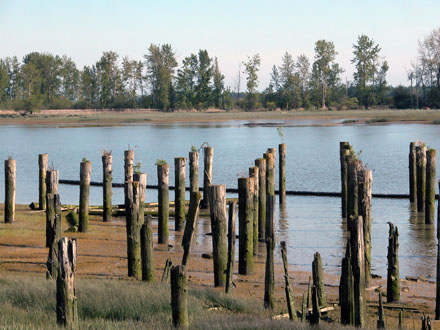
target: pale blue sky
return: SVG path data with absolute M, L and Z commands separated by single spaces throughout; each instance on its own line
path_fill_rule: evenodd
M 150 43 L 171 43 L 180 62 L 184 57 L 201 49 L 207 49 L 211 56 L 217 56 L 228 85 L 234 85 L 239 63 L 254 53 L 261 54 L 260 90 L 268 85 L 271 66 L 280 64 L 281 56 L 287 51 L 295 57 L 304 53 L 313 61 L 315 40 L 324 39 L 333 41 L 339 54 L 336 59 L 346 71 L 342 76 L 352 80 L 353 66 L 350 62 L 352 55 L 352 45 L 356 42 L 357 36 L 363 33 L 374 39 L 382 48 L 381 54 L 389 63 L 388 82 L 394 85 L 407 84 L 405 69 L 409 67 L 411 60 L 417 56 L 417 42 L 434 29 L 440 27 L 438 16 L 440 9 L 440 0 L 362 0 L 263 1 L 235 0 L 214 1 L 210 0 L 140 1 L 131 0 L 119 1 L 16 0 L 0 0 L 0 29 L 2 33 L 0 51 L 0 58 L 16 55 L 20 58 L 32 51 L 49 52 L 72 57 L 79 67 L 94 64 L 105 50 L 113 50 L 124 56 L 140 60 L 145 53 Z

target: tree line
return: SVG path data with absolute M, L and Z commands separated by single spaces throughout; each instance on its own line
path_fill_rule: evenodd
M 41 109 L 62 109 L 66 108 L 91 109 L 152 108 L 164 111 L 216 108 L 225 110 L 236 109 L 250 110 L 259 109 L 348 109 L 382 107 L 408 108 L 413 107 L 440 107 L 440 29 L 436 29 L 419 44 L 419 56 L 408 72 L 409 86 L 392 87 L 387 84 L 386 77 L 389 65 L 380 55 L 381 47 L 367 35 L 360 35 L 353 46 L 353 57 L 351 61 L 355 68 L 352 81 L 342 81 L 341 77 L 344 70 L 336 60 L 337 52 L 333 42 L 326 40 L 316 40 L 313 60 L 303 54 L 294 58 L 288 51 L 281 57 L 281 65 L 272 67 L 269 86 L 263 90 L 259 90 L 259 74 L 261 59 L 259 54 L 255 54 L 240 63 L 234 86 L 225 86 L 225 78 L 220 69 L 217 57 L 209 55 L 207 50 L 201 50 L 184 58 L 179 66 L 174 50 L 170 44 L 157 45 L 151 44 L 142 60 L 131 60 L 112 51 L 104 52 L 96 63 L 79 69 L 71 58 L 47 53 L 32 52 L 24 56 L 21 62 L 15 56 L 0 59 L 0 108 L 33 111 Z M 240 89 L 244 83 L 245 89 Z

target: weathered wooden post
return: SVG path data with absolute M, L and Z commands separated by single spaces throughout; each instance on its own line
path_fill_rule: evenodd
M 436 320 L 440 320 L 440 194 L 439 192 L 439 197 L 437 203 L 438 203 L 437 220 L 437 260 L 436 279 L 436 301 L 435 318 Z M 440 193 L 440 179 L 438 182 L 439 190 Z
M 377 329 L 386 329 L 385 322 L 385 318 L 383 305 L 382 298 L 382 292 L 379 292 L 379 296 L 378 315 L 377 325 Z
M 139 182 L 135 181 L 129 181 L 126 183 L 127 189 L 127 198 L 126 221 L 127 249 L 128 273 L 128 277 L 134 277 L 138 279 L 142 279 L 141 256 L 140 228 L 143 221 L 140 222 L 139 212 L 140 198 L 140 193 Z
M 178 157 L 174 159 L 175 171 L 175 230 L 178 231 L 182 230 L 185 219 L 185 179 L 186 159 L 183 157 Z
M 269 148 L 266 153 L 265 155 L 266 163 L 266 202 L 267 200 L 267 195 L 275 195 L 275 155 L 276 149 L 274 148 Z
M 229 207 L 228 211 L 228 258 L 227 265 L 226 278 L 225 293 L 228 293 L 231 286 L 233 282 L 233 269 L 235 253 L 236 228 L 235 224 L 236 212 L 236 208 L 237 204 L 236 201 L 231 201 L 233 202 L 228 203 Z
M 127 187 L 126 183 L 130 181 L 133 181 L 133 175 L 134 155 L 134 150 L 125 150 L 124 153 L 124 204 L 127 209 L 128 198 L 127 200 Z
M 59 175 L 57 170 L 47 170 L 46 173 L 46 200 L 47 198 L 47 194 L 51 193 L 52 194 L 58 194 L 58 179 Z M 51 228 L 51 224 L 48 218 L 46 216 L 46 233 L 50 232 Z M 46 247 L 49 248 L 51 247 L 51 242 L 48 235 L 46 235 Z
M 275 213 L 275 208 L 276 202 L 275 195 L 267 194 L 266 212 L 266 256 L 265 279 L 265 285 L 264 304 L 265 308 L 272 309 L 274 308 L 274 259 L 275 237 L 274 229 Z
M 360 167 L 358 174 L 359 211 L 359 215 L 362 216 L 363 222 L 364 241 L 365 257 L 365 283 L 366 287 L 369 287 L 371 275 L 371 226 L 372 220 L 371 216 L 372 202 L 372 171 L 367 169 L 364 167 Z
M 41 210 L 45 210 L 46 208 L 46 196 L 47 192 L 46 187 L 46 174 L 48 163 L 48 154 L 46 153 L 44 154 L 39 154 L 38 156 L 39 170 L 39 209 Z
M 239 209 L 239 274 L 244 275 L 250 275 L 253 271 L 253 195 L 254 186 L 253 179 L 249 178 L 239 178 L 238 181 Z
M 434 224 L 435 206 L 435 195 L 436 163 L 436 149 L 428 149 L 426 153 L 426 185 L 425 208 L 425 224 Z
M 180 265 L 176 265 L 171 268 L 171 300 L 172 314 L 173 326 L 177 328 L 187 328 L 189 325 L 187 305 L 187 280 L 185 272 L 185 267 Z
M 214 283 L 215 287 L 224 286 L 226 281 L 227 255 L 227 221 L 226 198 L 226 189 L 225 185 L 211 185 L 209 194 L 210 202 L 210 213 L 211 223 L 213 255 L 214 275 Z
M 416 144 L 415 142 L 411 142 L 409 148 L 409 186 L 410 202 L 414 203 L 415 202 L 417 201 L 417 172 L 416 151 Z
M 196 224 L 198 221 L 199 216 L 200 204 L 202 197 L 202 193 L 198 192 L 191 192 L 190 199 L 190 203 L 188 211 L 187 219 L 185 225 L 184 234 L 182 240 L 182 245 L 184 252 L 182 259 L 182 265 L 185 266 L 189 257 L 191 244 L 195 229 Z
M 416 151 L 417 173 L 417 208 L 418 212 L 424 212 L 425 202 L 426 190 L 425 192 L 426 184 L 426 147 L 424 144 L 416 145 Z
M 108 222 L 106 221 L 111 221 L 112 217 L 112 157 L 111 152 L 105 151 L 102 156 L 103 172 L 103 221 Z
M 61 238 L 62 234 L 61 227 L 61 207 L 60 198 L 58 194 L 54 194 L 50 193 L 52 194 L 47 194 L 46 222 L 49 223 L 49 227 L 46 233 L 46 239 L 49 244 L 49 252 L 47 262 L 47 278 L 57 278 L 58 274 L 59 264 L 59 256 L 58 243 Z
M 263 158 L 259 158 L 255 160 L 255 164 L 258 168 L 258 185 L 259 183 L 258 196 L 259 203 L 258 210 L 259 210 L 258 215 L 258 239 L 261 241 L 265 241 L 266 214 L 265 209 L 266 211 L 266 160 Z
M 358 177 L 357 173 L 358 169 L 358 161 L 353 157 L 348 158 L 347 183 L 347 226 L 349 231 L 353 222 L 358 216 L 358 208 L 359 204 L 358 193 Z
M 430 316 L 426 317 L 424 313 L 423 312 L 422 323 L 422 330 L 430 330 L 432 329 L 432 325 L 431 321 Z
M 281 143 L 283 144 L 279 144 L 279 203 L 281 204 L 285 204 L 286 196 L 286 147 L 285 143 Z
M 353 272 L 351 264 L 352 255 L 351 250 L 350 238 L 348 238 L 347 241 L 345 253 L 345 256 L 342 261 L 341 273 L 339 291 L 339 300 L 341 308 L 341 323 L 344 325 L 355 325 L 355 320 L 354 303 Z
M 170 274 L 171 266 L 172 268 L 173 264 L 171 258 L 167 258 L 167 260 L 166 260 L 163 272 L 161 279 L 161 282 L 168 282 Z
M 78 329 L 78 319 L 79 319 L 77 307 L 76 286 L 75 282 L 76 260 L 77 248 L 76 239 L 65 237 L 59 240 L 59 270 L 57 278 L 57 283 L 56 298 L 57 302 L 56 306 L 57 320 L 58 324 L 70 329 Z
M 308 293 L 304 292 L 302 297 L 301 312 L 301 322 L 306 322 L 308 310 L 307 309 L 307 294 Z
M 253 254 L 257 256 L 258 250 L 258 225 L 259 219 L 258 221 L 260 211 L 259 206 L 259 168 L 255 166 L 249 168 L 249 177 L 254 179 L 254 196 L 253 201 L 254 199 L 253 221 Z
M 144 218 L 145 214 L 144 209 L 145 205 L 145 201 L 147 182 L 147 173 L 138 172 L 133 174 L 133 181 L 135 181 L 139 183 L 139 213 L 138 211 L 139 217 L 138 223 L 139 227 L 138 229 L 139 231 L 144 222 Z
M 310 320 L 310 324 L 314 325 L 318 325 L 320 320 L 320 312 L 318 294 L 318 289 L 314 284 L 312 287 L 312 314 Z
M 190 175 L 190 193 L 199 191 L 199 155 L 198 151 L 190 151 L 189 154 Z
M 169 192 L 168 188 L 169 176 L 169 165 L 165 163 L 157 164 L 158 186 L 158 244 L 168 244 L 168 231 L 169 209 Z
M 15 179 L 16 181 L 16 160 L 12 159 L 10 156 L 9 159 L 5 161 L 4 165 L 5 177 L 5 194 L 4 217 L 4 223 L 13 223 L 15 219 L 15 204 L 16 184 Z
M 365 273 L 365 254 L 364 245 L 363 222 L 362 216 L 360 216 L 354 219 L 352 229 L 350 234 L 352 242 L 351 249 L 352 249 L 351 256 L 352 258 L 351 263 L 353 275 L 353 284 L 354 306 L 354 325 L 358 327 L 365 327 L 367 319 L 366 316 L 366 308 Z
M 403 330 L 405 328 L 404 323 L 403 309 L 399 311 L 399 324 L 398 326 L 399 330 Z
M 398 240 L 398 228 L 394 226 L 391 222 L 388 222 L 389 226 L 389 239 L 387 261 L 388 259 L 387 282 L 387 301 L 388 303 L 400 300 L 400 282 L 399 273 L 398 250 L 399 245 Z
M 342 212 L 342 216 L 343 218 L 347 218 L 347 200 L 348 188 L 347 183 L 348 185 L 347 179 L 348 173 L 347 162 L 347 158 L 350 154 L 351 147 L 349 143 L 350 142 L 340 142 L 340 159 L 341 181 L 341 198 L 342 206 L 341 208 Z
M 91 174 L 92 163 L 87 160 L 83 160 L 80 165 L 80 192 L 79 215 L 79 232 L 87 232 L 88 230 L 89 203 L 90 186 Z
M 149 282 L 154 282 L 155 278 L 154 271 L 154 254 L 153 243 L 152 220 L 151 215 L 147 215 L 141 228 L 140 234 L 141 242 L 141 253 L 142 275 L 142 280 Z
M 288 270 L 287 253 L 286 242 L 282 240 L 281 245 L 281 253 L 283 262 L 284 270 L 285 288 L 286 300 L 288 311 L 290 321 L 291 320 L 295 320 L 297 319 L 295 306 L 294 298 L 290 284 Z
M 324 275 L 321 257 L 319 253 L 317 251 L 314 255 L 314 259 L 312 263 L 312 265 L 313 285 L 317 288 L 318 300 L 319 306 L 324 307 L 328 306 L 327 305 L 327 304 L 324 285 Z
M 212 185 L 213 171 L 213 155 L 214 151 L 213 147 L 205 147 L 203 148 L 204 152 L 204 165 L 203 186 L 203 194 L 202 207 L 205 208 L 209 208 L 209 186 Z

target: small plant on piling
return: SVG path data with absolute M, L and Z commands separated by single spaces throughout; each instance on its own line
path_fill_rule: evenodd
M 13 159 L 12 155 L 9 155 L 8 158 L 8 160 L 13 160 Z
M 197 152 L 197 148 L 193 145 L 191 147 L 191 152 Z
M 82 162 L 89 162 L 89 160 L 85 157 L 83 157 L 82 160 Z
M 111 150 L 104 150 L 102 154 L 102 156 L 111 156 L 112 152 Z
M 155 163 L 156 166 L 162 166 L 167 164 L 167 161 L 163 159 L 157 159 Z
M 136 165 L 133 166 L 133 170 L 135 174 L 141 174 L 141 170 L 142 164 L 141 162 L 137 162 Z
M 284 127 L 280 126 L 276 128 L 278 129 L 277 130 L 279 137 L 280 135 L 281 141 L 283 144 L 284 142 L 284 135 L 283 128 Z

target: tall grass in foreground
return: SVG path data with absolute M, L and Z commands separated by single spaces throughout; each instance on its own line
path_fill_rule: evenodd
M 116 280 L 78 279 L 77 284 L 78 307 L 80 318 L 80 329 L 171 329 L 170 289 L 168 284 L 148 284 L 140 282 Z M 292 323 L 286 320 L 271 321 L 268 312 L 263 309 L 262 302 L 254 300 L 235 298 L 211 289 L 189 289 L 188 304 L 191 329 L 304 329 L 308 327 L 299 323 Z M 39 276 L 7 277 L 0 280 L 0 329 L 58 329 L 56 322 L 56 294 L 55 281 L 47 280 Z

